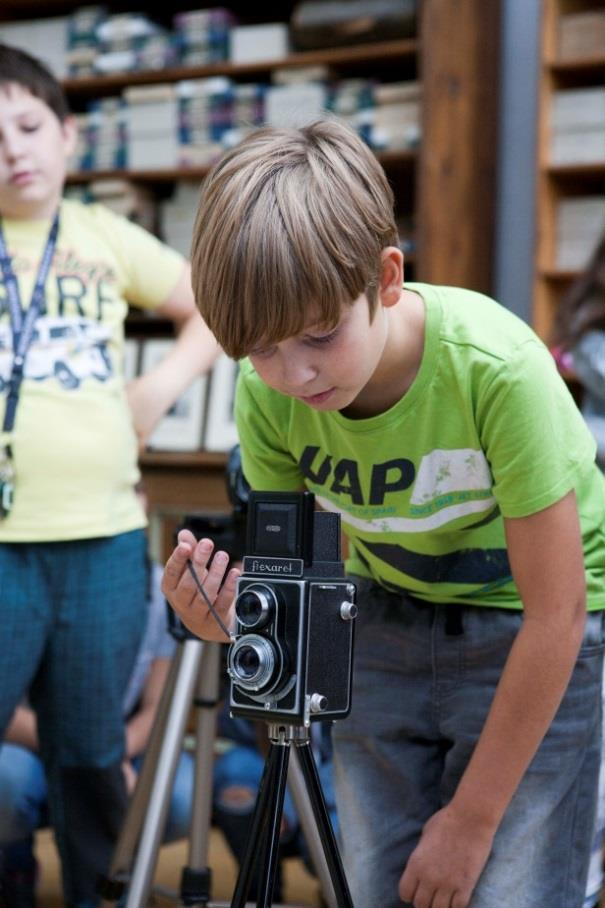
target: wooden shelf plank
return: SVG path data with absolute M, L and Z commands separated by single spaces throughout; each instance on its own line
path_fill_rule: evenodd
M 544 174 L 560 185 L 569 185 L 574 191 L 588 189 L 601 191 L 605 183 L 605 159 L 604 161 L 584 164 L 548 164 L 544 169 Z
M 269 72 L 279 67 L 289 68 L 312 65 L 345 65 L 387 61 L 398 62 L 416 57 L 419 51 L 418 39 L 398 39 L 343 47 L 293 53 L 283 58 L 246 63 L 234 63 L 223 61 L 210 65 L 119 73 L 78 78 L 68 78 L 63 81 L 63 88 L 72 98 L 116 92 L 128 86 L 179 81 L 217 76 L 242 77 Z
M 565 61 L 554 59 L 546 63 L 546 67 L 555 81 L 562 87 L 578 87 L 599 84 L 605 77 L 605 53 L 592 56 Z
M 555 283 L 568 283 L 576 279 L 580 275 L 581 271 L 571 270 L 567 270 L 552 268 L 546 268 L 540 270 L 538 275 L 541 279 Z
M 605 68 L 605 52 L 597 55 L 576 58 L 568 60 L 564 60 L 554 59 L 547 63 L 553 73 L 576 71 L 583 71 L 593 69 L 600 69 Z
M 201 450 L 193 452 L 154 451 L 148 450 L 140 455 L 139 460 L 140 465 L 146 467 L 173 467 L 194 469 L 199 468 L 216 468 L 223 469 L 227 461 L 227 454 L 223 452 L 210 452 Z

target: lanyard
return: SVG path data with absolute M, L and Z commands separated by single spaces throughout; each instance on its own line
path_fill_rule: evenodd
M 0 266 L 7 294 L 11 323 L 13 346 L 13 361 L 2 431 L 9 434 L 14 426 L 20 388 L 23 378 L 26 355 L 33 338 L 35 323 L 44 306 L 44 288 L 55 251 L 59 225 L 58 211 L 52 223 L 40 263 L 28 310 L 23 310 L 17 279 L 12 267 L 0 221 Z M 11 454 L 8 444 L 6 453 Z

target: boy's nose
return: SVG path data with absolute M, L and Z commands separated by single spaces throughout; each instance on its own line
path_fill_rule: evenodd
M 20 159 L 21 155 L 21 151 L 18 145 L 14 143 L 5 142 L 3 143 L 4 151 L 4 156 L 7 162 L 12 164 Z
M 7 130 L 3 138 L 2 145 L 5 157 L 11 163 L 19 159 L 23 154 L 24 148 L 24 144 L 18 133 Z
M 282 365 L 283 383 L 292 394 L 300 394 L 317 377 L 318 371 L 311 362 L 294 356 L 283 358 Z

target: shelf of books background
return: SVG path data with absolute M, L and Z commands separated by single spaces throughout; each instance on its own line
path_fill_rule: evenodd
M 306 4 L 281 3 L 279 15 L 288 21 L 249 21 L 241 8 L 184 9 L 161 22 L 143 12 L 109 11 L 107 7 L 66 5 L 65 15 L 0 23 L 0 38 L 40 56 L 62 79 L 79 125 L 79 142 L 69 179 L 67 195 L 100 201 L 158 234 L 168 243 L 188 256 L 201 179 L 215 160 L 256 125 L 297 125 L 331 111 L 350 123 L 382 160 L 399 198 L 407 201 L 398 215 L 409 278 L 413 273 L 415 247 L 413 210 L 416 155 L 420 139 L 420 87 L 416 77 L 416 0 L 401 0 L 391 18 L 366 36 L 355 27 L 348 42 L 336 36 L 336 46 L 326 46 L 328 32 L 313 26 L 296 28 L 297 8 Z M 209 377 L 198 380 L 175 406 L 151 437 L 146 462 L 158 462 L 153 452 L 171 451 L 182 464 L 184 452 L 229 450 L 237 439 L 230 412 L 236 365 L 223 357 Z M 134 376 L 167 351 L 169 326 L 135 311 L 128 320 L 127 372 Z
M 558 304 L 571 282 L 584 268 L 605 229 L 605 6 L 596 0 L 543 0 L 542 59 L 536 218 L 538 224 L 534 305 L 534 325 L 546 342 L 552 340 L 552 328 Z

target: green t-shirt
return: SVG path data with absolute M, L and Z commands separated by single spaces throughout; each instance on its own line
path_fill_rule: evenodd
M 575 488 L 581 520 L 590 609 L 605 608 L 605 480 L 595 464 L 595 444 L 547 348 L 524 322 L 489 298 L 464 289 L 407 284 L 424 299 L 426 314 L 425 345 L 419 372 L 405 395 L 388 411 L 366 419 L 348 419 L 339 412 L 319 412 L 266 387 L 246 360 L 241 365 L 235 405 L 245 477 L 256 490 L 292 490 L 306 486 L 323 508 L 339 513 L 349 542 L 348 571 L 373 579 L 388 589 L 407 591 L 430 602 L 456 602 L 515 608 L 522 606 L 510 573 L 502 518 L 527 516 L 544 509 Z
M 182 256 L 136 225 L 98 204 L 88 206 L 74 201 L 62 201 L 56 250 L 45 287 L 45 309 L 38 319 L 27 356 L 16 416 L 13 446 L 16 475 L 14 506 L 9 516 L 0 522 L 0 542 L 40 542 L 108 536 L 144 526 L 147 520 L 133 489 L 139 477 L 137 443 L 124 388 L 123 364 L 124 324 L 129 302 L 152 310 L 165 301 L 176 285 L 185 264 Z M 3 229 L 24 308 L 29 306 L 39 262 L 50 229 L 50 221 L 19 221 L 3 219 Z M 5 290 L 0 279 L 0 425 L 1 429 L 13 356 L 13 339 Z

